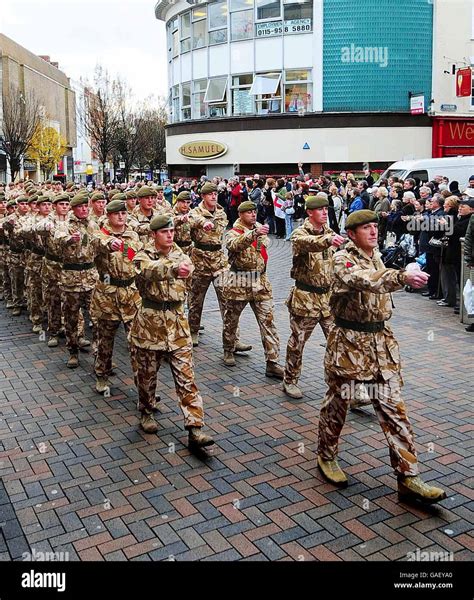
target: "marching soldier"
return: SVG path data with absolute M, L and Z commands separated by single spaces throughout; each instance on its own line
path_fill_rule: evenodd
M 89 313 L 92 292 L 98 280 L 98 274 L 94 262 L 96 255 L 98 242 L 97 238 L 98 226 L 88 216 L 88 194 L 78 193 L 69 203 L 73 213 L 69 218 L 66 229 L 56 230 L 55 237 L 59 242 L 63 262 L 62 267 L 60 285 L 63 295 L 63 311 L 65 322 L 66 341 L 70 356 L 67 364 L 67 368 L 75 368 L 79 365 L 78 354 L 79 347 L 78 336 L 78 330 L 79 316 L 81 308 Z M 93 335 L 95 340 L 96 332 L 93 323 Z
M 106 218 L 105 213 L 105 209 L 107 202 L 105 194 L 99 191 L 91 195 L 90 201 L 90 207 L 89 218 L 93 221 L 99 226 Z
M 191 256 L 195 271 L 192 280 L 188 314 L 193 346 L 198 346 L 198 332 L 200 328 L 203 306 L 207 290 L 212 282 L 214 286 L 222 318 L 224 314 L 225 302 L 223 295 L 223 274 L 228 268 L 228 263 L 223 251 L 222 242 L 228 221 L 224 210 L 217 202 L 217 186 L 208 182 L 201 187 L 202 202 L 190 212 L 191 237 L 194 243 Z M 238 340 L 235 345 L 234 352 L 243 352 L 251 350 L 253 346 L 241 344 Z
M 280 343 L 274 320 L 274 309 L 271 284 L 266 275 L 268 256 L 267 251 L 269 226 L 256 224 L 256 205 L 250 201 L 245 201 L 238 206 L 239 218 L 235 222 L 233 228 L 227 233 L 226 242 L 231 270 L 226 274 L 224 287 L 225 301 L 223 334 L 224 362 L 227 366 L 235 366 L 234 352 L 240 315 L 249 302 L 260 329 L 266 362 L 266 376 L 283 379 L 284 370 L 278 363 Z
M 154 211 L 155 209 L 156 214 L 172 214 L 173 210 L 169 203 L 168 203 L 164 197 L 164 192 L 162 186 L 156 186 L 154 189 L 156 193 Z
M 137 192 L 133 190 L 129 190 L 125 193 L 126 197 L 126 205 L 128 216 L 130 217 L 135 209 L 137 204 L 138 199 L 137 196 Z
M 174 242 L 189 256 L 191 255 L 192 247 L 191 228 L 189 219 L 189 215 L 191 203 L 191 194 L 187 191 L 182 191 L 177 197 L 174 209 L 174 227 L 175 231 L 174 238 Z
M 10 271 L 11 256 L 10 247 L 10 232 L 9 228 L 4 226 L 8 218 L 15 210 L 17 205 L 16 200 L 11 199 L 6 202 L 6 211 L 2 219 L 0 219 L 0 231 L 3 235 L 4 243 L 4 253 L 3 276 L 3 291 L 6 303 L 6 309 L 13 309 L 13 298 L 12 285 Z
M 12 316 L 20 316 L 22 309 L 25 305 L 24 290 L 24 271 L 25 267 L 23 258 L 24 246 L 21 232 L 22 228 L 22 224 L 28 212 L 28 196 L 21 196 L 16 199 L 17 207 L 15 211 L 5 219 L 3 226 L 8 232 L 10 251 L 9 267 L 12 289 Z
M 153 241 L 134 257 L 136 272 L 136 282 L 142 301 L 141 305 L 132 324 L 129 339 L 134 348 L 137 367 L 138 407 L 141 412 L 140 426 L 147 433 L 156 433 L 158 426 L 153 416 L 157 373 L 164 356 L 168 359 L 174 380 L 180 406 L 184 416 L 185 426 L 189 433 L 189 446 L 202 447 L 212 445 L 215 440 L 202 432 L 203 423 L 203 403 L 194 380 L 192 345 L 188 323 L 184 310 L 184 302 L 186 294 L 186 279 L 192 274 L 193 266 L 188 256 L 173 242 L 174 230 L 172 217 L 168 215 L 159 215 L 153 219 L 150 225 Z
M 96 384 L 96 391 L 104 394 L 109 387 L 108 378 L 112 370 L 112 359 L 115 335 L 120 323 L 123 323 L 127 335 L 140 302 L 140 297 L 134 281 L 135 272 L 132 260 L 142 245 L 137 234 L 127 226 L 127 213 L 125 201 L 114 199 L 106 207 L 107 221 L 101 228 L 99 238 L 99 248 L 96 260 L 100 280 L 93 291 L 91 303 L 91 317 L 97 322 L 97 352 L 95 364 Z M 136 376 L 136 368 L 132 354 L 132 369 Z
M 283 388 L 286 394 L 293 398 L 299 399 L 304 396 L 297 384 L 301 374 L 304 347 L 319 322 L 326 339 L 333 323 L 329 302 L 332 273 L 331 259 L 335 249 L 344 242 L 344 238 L 336 234 L 327 226 L 329 202 L 326 193 L 320 192 L 316 195 L 307 198 L 305 206 L 308 217 L 305 220 L 303 225 L 295 230 L 291 237 L 293 256 L 291 275 L 295 282 L 286 303 L 289 309 L 291 334 L 288 340 Z
M 1 225 L 2 220 L 6 217 L 7 213 L 7 201 L 4 192 L 0 192 L 0 302 L 6 297 L 4 293 L 5 280 L 4 275 L 5 264 L 6 256 L 6 244 L 7 242 L 3 228 Z M 10 298 L 6 298 L 7 302 Z
M 378 235 L 377 216 L 373 211 L 361 210 L 349 215 L 345 226 L 351 241 L 334 257 L 334 280 L 330 303 L 335 323 L 328 336 L 325 360 L 325 377 L 328 388 L 321 410 L 319 424 L 318 466 L 325 478 L 336 486 L 347 487 L 348 480 L 337 461 L 338 443 L 355 383 L 362 381 L 371 384 L 371 400 L 389 446 L 391 462 L 398 479 L 399 498 L 415 499 L 433 504 L 447 497 L 442 489 L 426 484 L 418 475 L 418 464 L 412 429 L 401 394 L 402 383 L 398 345 L 387 322 L 392 314 L 391 293 L 407 285 L 416 288 L 425 286 L 429 276 L 422 272 L 386 269 L 378 251 Z
M 148 186 L 142 186 L 137 193 L 138 205 L 132 213 L 130 221 L 131 228 L 139 235 L 140 239 L 143 243 L 148 243 L 151 239 L 150 224 L 153 217 L 157 214 L 154 208 L 156 195 L 156 191 L 152 188 Z

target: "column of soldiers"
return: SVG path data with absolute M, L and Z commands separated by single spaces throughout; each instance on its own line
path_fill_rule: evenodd
M 400 496 L 434 503 L 446 497 L 445 492 L 420 480 L 413 433 L 400 392 L 402 383 L 397 343 L 387 322 L 391 315 L 391 293 L 407 284 L 417 288 L 426 284 L 427 274 L 385 269 L 377 250 L 377 226 L 375 212 L 360 210 L 347 219 L 348 240 L 328 228 L 328 197 L 322 192 L 306 199 L 307 220 L 292 235 L 293 266 L 290 275 L 295 281 L 287 301 L 291 330 L 284 367 L 279 365 L 280 339 L 275 325 L 272 289 L 267 273 L 269 255 L 268 226 L 256 222 L 256 205 L 248 201 L 239 206 L 239 218 L 228 232 L 226 214 L 217 203 L 217 187 L 207 182 L 201 189 L 202 200 L 196 208 L 190 209 L 190 192 L 180 192 L 173 208 L 163 197 L 162 189 L 149 186 L 124 193 L 117 190 L 107 200 L 104 193 L 66 192 L 54 194 L 27 184 L 23 195 L 8 201 L 0 195 L 0 263 L 4 297 L 15 316 L 28 306 L 34 332 L 39 333 L 47 321 L 48 347 L 56 347 L 63 326 L 69 353 L 68 368 L 79 367 L 79 351 L 89 344 L 84 337 L 85 318 L 92 321 L 96 391 L 104 395 L 110 388 L 114 339 L 121 322 L 125 328 L 137 392 L 141 427 L 146 434 L 156 433 L 159 427 L 155 418 L 157 372 L 165 359 L 170 365 L 190 447 L 201 448 L 214 444 L 212 437 L 203 432 L 204 418 L 203 402 L 195 382 L 192 347 L 198 346 L 204 300 L 211 283 L 215 290 L 223 322 L 223 363 L 230 368 L 236 365 L 235 353 L 252 350 L 239 340 L 239 316 L 249 303 L 260 329 L 266 364 L 265 375 L 282 380 L 282 389 L 290 398 L 301 399 L 303 394 L 298 386 L 305 344 L 319 322 L 326 338 L 325 375 L 328 388 L 320 413 L 317 465 L 325 478 L 336 486 L 345 487 L 349 481 L 337 462 L 338 442 L 349 406 L 361 405 L 357 390 L 376 383 L 376 393 L 370 398 L 388 443 Z

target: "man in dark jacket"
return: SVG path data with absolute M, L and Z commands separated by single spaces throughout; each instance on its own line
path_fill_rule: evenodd
M 438 222 L 440 217 L 444 217 L 444 198 L 439 194 L 435 194 L 431 202 L 431 213 L 428 218 L 424 220 L 422 232 L 420 236 L 420 252 L 422 244 L 422 235 L 423 237 L 423 246 L 426 252 L 426 271 L 430 276 L 428 284 L 428 291 L 421 295 L 428 296 L 432 300 L 440 300 L 439 285 L 440 264 L 442 247 L 429 245 L 429 240 L 433 238 L 440 239 L 444 236 L 445 231 Z
M 474 210 L 472 211 L 465 235 L 464 248 L 464 259 L 466 263 L 468 268 L 474 268 Z M 474 322 L 467 327 L 466 326 L 466 331 L 470 332 L 474 332 Z M 474 209 L 474 203 L 474 199 L 469 199 L 468 203 L 471 208 Z

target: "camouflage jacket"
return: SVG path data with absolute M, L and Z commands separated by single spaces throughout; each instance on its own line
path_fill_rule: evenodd
M 401 289 L 406 284 L 406 272 L 386 269 L 376 249 L 372 259 L 350 241 L 343 250 L 336 252 L 334 259 L 334 279 L 330 302 L 331 310 L 335 317 L 358 323 L 366 323 L 389 320 L 392 312 L 391 292 Z M 388 324 L 385 324 L 383 331 L 375 333 L 356 331 L 352 329 L 335 326 L 329 334 L 325 359 L 326 374 L 354 380 L 367 381 L 375 380 L 380 375 L 385 381 L 400 373 L 400 359 L 398 345 Z
M 41 237 L 36 230 L 37 223 L 44 218 L 36 214 L 29 213 L 23 221 L 22 226 L 22 238 L 25 246 L 29 251 L 26 261 L 26 265 L 28 269 L 38 274 L 40 274 L 42 270 L 44 250 L 43 241 Z
M 266 274 L 268 256 L 267 252 L 268 236 L 254 237 L 255 228 L 249 229 L 238 219 L 231 230 L 226 234 L 226 244 L 230 266 L 230 270 L 226 272 L 224 293 L 226 298 L 230 300 L 237 300 L 260 301 L 272 299 L 272 288 Z
M 173 212 L 174 223 L 175 231 L 174 240 L 181 248 L 186 254 L 190 255 L 192 248 L 191 229 L 189 213 L 185 215 L 177 211 L 176 207 Z M 184 215 L 189 218 L 185 221 L 183 219 Z
M 3 230 L 7 233 L 10 249 L 20 251 L 18 252 L 23 252 L 24 248 L 24 242 L 22 232 L 22 228 L 24 221 L 29 215 L 22 215 L 17 211 L 15 211 L 3 219 Z
M 133 321 L 129 336 L 130 343 L 141 348 L 170 352 L 186 346 L 191 346 L 191 340 L 189 326 L 184 309 L 184 302 L 186 295 L 186 279 L 176 277 L 176 270 L 180 263 L 187 262 L 193 271 L 192 263 L 189 258 L 175 243 L 169 254 L 165 256 L 157 251 L 154 245 L 150 243 L 143 250 L 136 254 L 133 260 L 136 273 L 136 283 L 142 299 L 142 303 Z M 165 310 L 143 307 L 147 300 L 157 303 L 169 302 L 178 304 Z
M 58 242 L 61 257 L 63 264 L 93 263 L 98 251 L 99 241 L 98 234 L 99 230 L 96 224 L 87 218 L 82 220 L 79 219 L 72 213 L 67 222 L 67 227 L 55 230 L 55 238 Z M 73 292 L 88 291 L 94 288 L 98 279 L 98 273 L 95 264 L 92 268 L 81 270 L 74 270 L 62 269 L 60 282 L 61 288 L 66 291 Z M 78 243 L 70 240 L 71 235 L 76 232 L 81 232 L 81 239 Z
M 119 320 L 127 322 L 133 319 L 140 303 L 140 297 L 134 281 L 135 271 L 133 259 L 136 254 L 143 246 L 135 232 L 128 228 L 121 234 L 110 232 L 107 227 L 103 226 L 100 231 L 98 252 L 96 262 L 100 280 L 94 290 L 91 305 L 91 316 L 96 319 Z M 123 245 L 121 250 L 115 251 L 110 250 L 110 243 L 112 238 L 120 239 Z M 125 286 L 116 285 L 131 279 L 133 280 Z
M 60 220 L 56 214 L 51 213 L 48 217 L 38 220 L 35 226 L 35 230 L 42 240 L 42 245 L 45 251 L 45 257 L 43 258 L 44 272 L 46 276 L 51 276 L 54 271 L 54 278 L 58 278 L 61 272 L 61 253 L 60 240 L 56 236 L 56 232 L 60 231 L 67 232 L 68 222 L 68 217 L 64 220 Z
M 161 203 L 157 200 L 155 208 L 155 214 L 159 215 L 168 214 L 173 215 L 173 209 L 169 203 L 167 201 L 163 199 Z
M 216 275 L 229 267 L 223 250 L 206 250 L 198 249 L 195 245 L 202 244 L 222 247 L 222 242 L 228 221 L 224 209 L 218 204 L 214 213 L 209 212 L 204 206 L 202 201 L 198 206 L 190 211 L 191 237 L 194 243 L 194 247 L 191 255 L 196 271 L 204 275 Z M 213 223 L 214 229 L 207 231 L 203 229 L 203 225 L 208 222 Z
M 290 294 L 286 302 L 290 313 L 297 316 L 317 318 L 317 319 L 326 318 L 330 315 L 329 302 L 330 293 L 329 289 L 332 281 L 332 260 L 334 249 L 331 244 L 334 233 L 328 226 L 323 226 L 323 231 L 318 233 L 308 219 L 305 219 L 304 224 L 293 231 L 291 238 L 293 255 L 293 264 L 290 276 L 297 282 L 319 288 L 328 288 L 327 293 L 318 293 L 314 291 L 302 290 L 295 286 L 291 289 Z
M 91 209 L 89 213 L 89 219 L 95 222 L 100 228 L 106 219 L 106 214 L 104 211 L 104 215 L 97 216 L 95 212 Z
M 139 206 L 138 204 L 132 212 L 126 224 L 135 231 L 139 236 L 143 243 L 147 243 L 152 240 L 150 237 L 151 233 L 149 225 L 154 216 L 160 214 L 156 211 L 154 209 L 149 217 L 144 214 L 141 210 L 140 204 Z

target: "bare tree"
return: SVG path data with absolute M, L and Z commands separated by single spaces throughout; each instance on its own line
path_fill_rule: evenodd
M 145 107 L 142 112 L 140 121 L 138 151 L 137 150 L 136 164 L 142 169 L 147 166 L 153 172 L 166 164 L 165 148 L 166 144 L 165 128 L 167 121 L 167 112 L 165 100 L 159 97 L 157 101 L 149 99 Z
M 40 123 L 41 113 L 41 109 L 40 104 L 35 94 L 31 91 L 24 94 L 17 86 L 11 84 L 7 94 L 3 96 L 2 108 L 3 112 L 0 141 L 0 147 L 6 155 L 10 165 L 10 175 L 13 182 L 20 170 L 21 160 L 28 148 L 33 135 Z
M 80 104 L 78 117 L 85 131 L 90 139 L 92 150 L 95 151 L 103 167 L 114 151 L 117 143 L 117 134 L 120 124 L 120 104 L 117 100 L 117 81 L 111 80 L 107 72 L 99 64 L 95 71 L 93 86 L 84 82 L 85 92 L 85 101 Z M 104 175 L 107 180 L 107 175 L 104 168 Z

